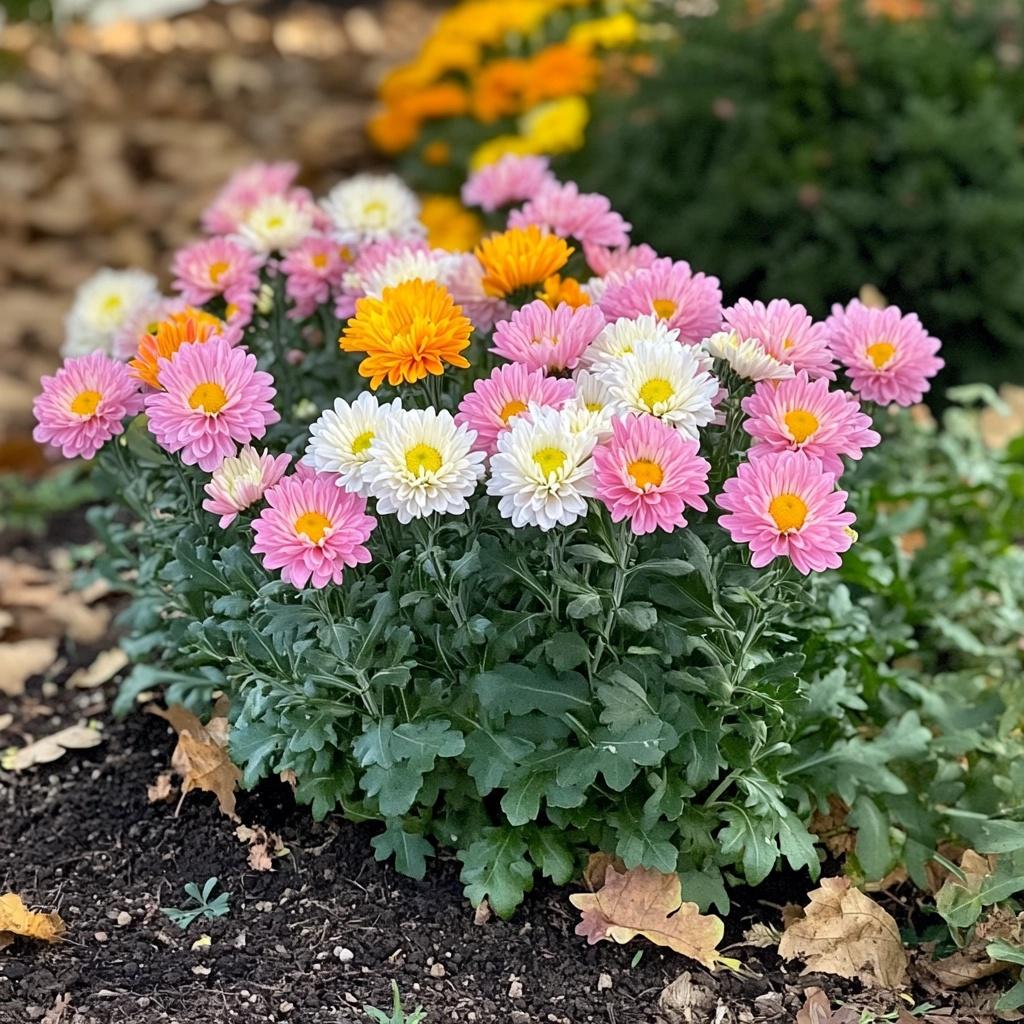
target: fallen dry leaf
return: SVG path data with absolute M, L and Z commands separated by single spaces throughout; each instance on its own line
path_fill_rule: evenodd
M 918 965 L 938 981 L 944 989 L 958 989 L 985 978 L 1011 969 L 1011 964 L 990 959 L 986 947 L 995 940 L 1002 940 L 1018 947 L 1024 944 L 1024 911 L 1019 916 L 1004 907 L 996 905 L 990 908 L 976 924 L 970 941 L 964 948 L 949 956 L 937 961 L 918 961 Z M 970 864 L 967 852 L 981 860 L 980 856 L 967 850 L 964 859 Z
M 806 965 L 803 973 L 818 972 L 859 979 L 868 986 L 892 989 L 900 987 L 906 978 L 907 960 L 896 923 L 888 913 L 858 889 L 851 887 L 847 878 L 822 879 L 820 887 L 809 894 L 810 902 L 805 909 L 805 917 L 789 925 L 780 940 L 779 953 L 785 959 L 803 959 Z
M 63 1024 L 66 1012 L 70 1009 L 71 1001 L 70 992 L 57 996 L 53 1005 L 46 1013 L 39 1024 Z
M 7 696 L 18 696 L 23 693 L 28 679 L 45 671 L 56 660 L 57 646 L 56 638 L 28 639 L 12 642 L 0 643 L 0 692 Z
M 237 821 L 235 791 L 241 778 L 240 770 L 231 762 L 227 749 L 229 725 L 226 716 L 216 708 L 210 721 L 205 727 L 193 713 L 180 706 L 172 706 L 165 710 L 151 705 L 148 710 L 169 722 L 178 735 L 178 742 L 172 754 L 171 766 L 182 779 L 182 801 L 193 788 L 214 793 L 223 814 Z
M 12 713 L 4 713 L 0 715 L 0 732 L 5 731 L 14 722 L 14 717 Z
M 86 749 L 98 745 L 102 739 L 100 729 L 87 725 L 76 725 L 61 730 L 51 735 L 39 739 L 20 748 L 13 748 L 5 753 L 2 759 L 2 767 L 8 770 L 19 771 L 40 764 L 56 761 L 70 749 Z
M 587 937 L 588 945 L 608 939 L 624 944 L 637 935 L 642 935 L 658 945 L 667 946 L 711 969 L 725 961 L 716 949 L 724 934 L 723 922 L 715 915 L 700 915 L 697 903 L 683 902 L 679 876 L 639 867 L 620 873 L 610 863 L 606 868 L 604 884 L 596 893 L 578 893 L 570 896 L 570 902 L 583 913 L 575 933 Z
M 147 798 L 149 803 L 158 803 L 169 799 L 172 795 L 173 789 L 170 772 L 162 772 L 157 777 L 155 781 L 147 787 Z
M 858 1024 L 865 1019 L 857 1009 L 848 1004 L 836 1010 L 832 1009 L 830 999 L 824 991 L 816 987 L 809 987 L 805 992 L 806 1001 L 795 1017 L 795 1024 Z
M 263 872 L 273 871 L 273 857 L 283 855 L 287 851 L 279 835 L 259 826 L 255 828 L 240 824 L 235 830 L 236 837 L 241 841 L 249 844 L 248 863 L 253 870 Z
M 583 872 L 583 883 L 590 892 L 594 892 L 601 888 L 605 881 L 608 865 L 613 866 L 616 871 L 622 872 L 626 870 L 624 863 L 621 859 L 605 852 L 599 851 L 590 854 Z
M 7 946 L 17 937 L 24 937 L 52 943 L 59 941 L 66 929 L 64 923 L 56 912 L 44 913 L 29 911 L 19 894 L 10 892 L 0 896 L 0 948 Z
M 681 974 L 661 992 L 658 1005 L 665 1019 L 671 1024 L 702 1024 L 707 1021 L 717 1021 L 722 1018 L 716 1012 L 720 1002 L 710 988 L 701 984 L 700 979 L 695 979 L 691 972 L 687 971 Z
M 119 648 L 114 648 L 101 652 L 89 666 L 75 671 L 68 679 L 69 686 L 81 689 L 92 689 L 108 682 L 111 678 L 128 665 L 128 658 L 124 651 Z

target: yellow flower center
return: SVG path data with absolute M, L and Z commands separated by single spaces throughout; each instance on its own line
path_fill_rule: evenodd
M 677 306 L 676 302 L 670 299 L 655 299 L 652 303 L 652 310 L 657 317 L 664 320 L 668 320 L 675 313 Z
M 327 266 L 328 258 L 325 253 L 316 253 L 311 257 L 311 262 L 313 266 L 319 269 L 323 269 Z
M 227 261 L 214 261 L 209 268 L 209 278 L 212 284 L 216 285 L 227 271 L 230 265 Z
M 308 511 L 299 516 L 294 523 L 294 528 L 297 534 L 304 534 L 312 543 L 317 544 L 322 543 L 327 530 L 331 529 L 333 524 L 329 518 L 316 511 Z
M 189 399 L 191 409 L 201 409 L 208 415 L 216 414 L 221 410 L 228 400 L 227 394 L 219 384 L 212 382 L 205 382 L 198 385 L 193 391 Z
M 820 425 L 818 419 L 809 411 L 801 409 L 794 409 L 784 414 L 784 421 L 788 430 L 796 443 L 803 443 L 817 431 Z
M 106 298 L 102 304 L 103 312 L 110 314 L 116 313 L 122 307 L 123 303 L 121 296 L 117 295 L 111 295 Z
M 270 229 L 277 229 L 283 226 L 284 220 L 282 216 L 278 214 L 276 214 L 269 217 L 266 222 L 266 227 Z
M 560 449 L 552 447 L 546 447 L 533 452 L 533 458 L 535 463 L 545 476 L 558 472 L 566 462 L 566 453 Z
M 81 416 L 90 416 L 95 413 L 99 404 L 102 399 L 102 393 L 92 390 L 86 390 L 79 393 L 75 396 L 70 404 L 70 410 L 75 414 Z
M 224 308 L 224 319 L 229 320 L 234 316 L 238 316 L 239 309 L 233 302 L 229 302 Z
M 674 392 L 670 382 L 663 378 L 653 378 L 646 381 L 639 390 L 639 396 L 642 402 L 650 411 L 657 405 L 664 402 L 671 398 Z
M 367 221 L 379 224 L 383 221 L 387 208 L 385 203 L 379 200 L 374 200 L 364 205 L 363 210 L 363 214 Z
M 804 501 L 797 495 L 790 493 L 785 493 L 772 498 L 769 507 L 769 512 L 781 533 L 787 533 L 800 529 L 804 524 L 808 509 Z
M 659 486 L 663 480 L 663 469 L 657 462 L 645 459 L 638 459 L 628 464 L 627 470 L 638 487 L 643 488 L 650 486 Z
M 416 476 L 420 476 L 425 472 L 436 473 L 441 467 L 443 460 L 440 452 L 434 447 L 421 443 L 406 451 L 406 464 L 409 472 Z
M 598 413 L 602 411 L 604 407 L 601 402 L 586 402 L 585 407 L 590 413 Z
M 351 448 L 353 454 L 360 454 L 369 448 L 374 437 L 374 433 L 371 429 L 358 435 L 352 442 Z
M 886 341 L 879 341 L 867 347 L 867 354 L 877 369 L 882 369 L 890 362 L 895 353 L 895 346 Z
M 505 404 L 498 414 L 503 423 L 507 423 L 513 417 L 527 411 L 527 405 L 521 401 L 513 399 Z
M 782 345 L 783 350 L 787 351 L 793 348 L 795 343 L 793 339 L 788 337 L 783 340 Z

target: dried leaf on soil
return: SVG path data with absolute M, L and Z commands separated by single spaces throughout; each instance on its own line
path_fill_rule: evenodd
M 1011 964 L 992 959 L 987 948 L 991 942 L 1001 940 L 1017 947 L 1024 945 L 1024 913 L 1017 915 L 1003 906 L 996 906 L 991 908 L 976 925 L 969 943 L 955 953 L 938 961 L 917 963 L 945 989 L 957 989 L 1009 969 Z
M 156 803 L 166 801 L 171 797 L 173 790 L 171 776 L 171 772 L 162 772 L 157 777 L 155 781 L 147 787 L 147 798 L 149 803 Z
M 815 987 L 811 987 L 805 990 L 806 1001 L 804 1005 L 798 1012 L 795 1019 L 795 1024 L 858 1024 L 865 1019 L 858 1010 L 848 1004 L 833 1012 L 830 999 L 824 991 Z M 872 1013 L 871 1018 L 877 1019 Z
M 42 913 L 28 910 L 21 897 L 14 893 L 6 893 L 0 897 L 0 948 L 6 947 L 17 937 L 24 937 L 51 943 L 58 942 L 65 932 L 65 925 L 56 912 Z
M 56 761 L 70 749 L 86 749 L 98 745 L 102 739 L 100 729 L 86 725 L 77 725 L 69 727 L 30 743 L 20 748 L 13 748 L 5 752 L 2 759 L 2 767 L 7 770 L 20 771 L 36 765 Z
M 583 872 L 583 881 L 586 888 L 591 892 L 595 892 L 604 885 L 608 866 L 614 866 L 616 871 L 622 872 L 626 870 L 624 862 L 619 858 L 602 851 L 598 851 L 590 854 Z
M 907 960 L 896 922 L 885 910 L 843 878 L 823 879 L 820 887 L 809 894 L 810 902 L 805 909 L 805 917 L 792 923 L 784 933 L 779 945 L 779 954 L 786 959 L 803 959 L 806 965 L 803 973 L 818 972 L 859 979 L 868 986 L 892 989 L 900 987 L 906 978 Z
M 182 779 L 182 800 L 192 789 L 200 789 L 214 794 L 217 798 L 220 810 L 231 819 L 237 820 L 235 791 L 241 779 L 241 773 L 231 761 L 228 752 L 228 739 L 229 723 L 218 705 L 212 718 L 206 726 L 191 712 L 180 706 L 172 706 L 166 710 L 151 706 L 148 710 L 169 722 L 178 735 L 178 742 L 172 754 L 171 766 Z
M 68 680 L 68 686 L 83 689 L 91 689 L 102 685 L 128 665 L 128 658 L 124 651 L 119 648 L 113 648 L 108 650 L 101 652 L 89 666 L 75 671 Z
M 722 1005 L 710 988 L 702 984 L 687 970 L 681 974 L 661 992 L 658 1004 L 664 1018 L 671 1024 L 696 1024 L 707 1021 L 730 1020 L 715 1012 Z
M 263 872 L 273 871 L 273 857 L 283 855 L 288 852 L 280 837 L 276 834 L 262 827 L 251 828 L 245 825 L 240 825 L 235 830 L 236 837 L 241 841 L 249 844 L 248 863 L 253 870 Z
M 51 637 L 47 639 L 28 639 L 12 642 L 0 643 L 0 693 L 11 697 L 21 695 L 29 678 L 45 671 L 55 661 L 57 652 L 57 641 Z
M 571 894 L 570 900 L 583 914 L 575 930 L 592 944 L 607 939 L 623 944 L 639 934 L 659 945 L 667 946 L 711 969 L 724 961 L 716 949 L 724 934 L 723 921 L 714 915 L 700 915 L 697 903 L 683 902 L 679 876 L 639 867 L 620 873 L 610 863 L 606 868 L 604 884 L 596 893 Z

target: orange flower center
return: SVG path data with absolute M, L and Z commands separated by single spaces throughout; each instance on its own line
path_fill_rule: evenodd
M 891 360 L 895 353 L 895 346 L 886 341 L 878 341 L 867 347 L 867 354 L 877 369 L 883 369 Z
M 327 266 L 328 258 L 327 254 L 321 252 L 313 255 L 311 259 L 311 262 L 313 266 L 319 269 L 323 269 Z
M 326 533 L 333 525 L 329 518 L 316 511 L 308 511 L 299 516 L 294 523 L 295 534 L 303 534 L 314 544 L 319 544 L 324 540 Z
M 215 415 L 221 410 L 228 400 L 227 394 L 219 384 L 212 382 L 205 382 L 198 385 L 193 391 L 189 399 L 191 409 L 200 409 L 208 415 Z
M 102 393 L 92 390 L 84 390 L 76 395 L 70 403 L 70 410 L 75 414 L 84 417 L 94 415 L 102 398 Z
M 505 404 L 498 414 L 503 423 L 507 423 L 513 417 L 527 411 L 527 405 L 519 400 L 513 399 Z
M 637 459 L 628 464 L 627 470 L 638 487 L 645 489 L 649 486 L 660 486 L 664 477 L 662 467 L 655 461 L 644 459 Z
M 784 421 L 788 430 L 796 443 L 803 443 L 817 431 L 820 425 L 818 419 L 809 411 L 801 409 L 794 409 L 784 414 Z
M 209 268 L 209 278 L 212 284 L 217 285 L 223 276 L 228 271 L 230 264 L 226 261 L 214 261 Z
M 785 493 L 772 498 L 769 507 L 769 512 L 780 532 L 785 534 L 800 529 L 804 524 L 808 510 L 807 505 L 799 496 L 791 493 Z
M 665 298 L 663 299 L 655 299 L 652 303 L 652 310 L 657 317 L 664 320 L 670 319 L 677 309 L 677 303 L 670 299 Z

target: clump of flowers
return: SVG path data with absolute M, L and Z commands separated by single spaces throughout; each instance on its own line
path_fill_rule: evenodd
M 436 842 L 457 844 L 470 894 L 509 914 L 537 868 L 564 882 L 581 850 L 598 842 L 627 862 L 704 876 L 712 892 L 725 875 L 756 881 L 777 857 L 818 869 L 802 813 L 840 786 L 797 762 L 802 726 L 787 710 L 813 693 L 834 693 L 836 662 L 858 671 L 822 634 L 820 596 L 856 540 L 850 467 L 881 442 L 882 402 L 915 403 L 940 365 L 936 343 L 913 316 L 851 304 L 820 324 L 794 303 L 724 303 L 716 278 L 636 243 L 607 200 L 555 181 L 545 161 L 508 158 L 467 185 L 468 198 L 508 215 L 471 253 L 440 250 L 426 242 L 416 199 L 397 177 L 361 176 L 336 186 L 319 205 L 293 186 L 290 164 L 243 170 L 202 219 L 215 232 L 175 256 L 175 287 L 191 305 L 168 308 L 146 278 L 105 275 L 85 287 L 72 319 L 75 351 L 36 399 L 36 438 L 70 456 L 96 456 L 144 527 L 134 531 L 111 519 L 106 533 L 136 570 L 140 610 L 173 604 L 144 646 L 193 701 L 220 689 L 233 701 L 233 744 L 250 783 L 270 773 L 295 772 L 297 795 L 321 817 L 337 806 L 383 826 L 377 852 L 416 874 Z M 120 361 L 108 355 L 112 333 L 136 304 L 137 347 Z M 834 769 L 859 756 L 860 725 L 844 718 Z M 496 882 L 485 866 L 510 855 L 518 866 Z

